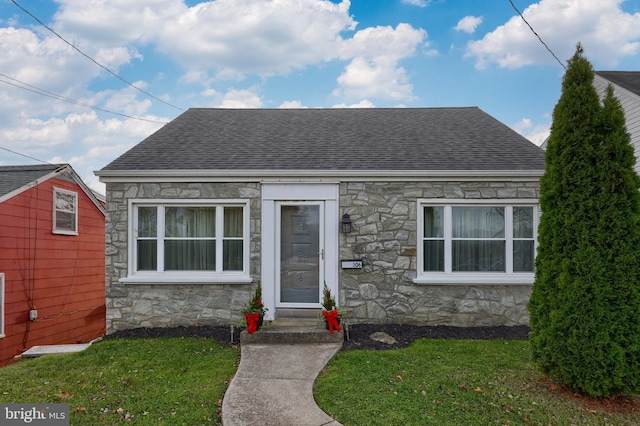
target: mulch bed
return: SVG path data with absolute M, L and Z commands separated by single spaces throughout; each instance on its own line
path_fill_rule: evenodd
M 530 328 L 526 326 L 465 327 L 404 325 L 396 324 L 354 324 L 349 327 L 342 350 L 355 349 L 369 349 L 380 350 L 400 348 L 409 346 L 414 340 L 424 338 L 447 339 L 491 339 L 528 340 Z M 186 327 L 156 328 L 140 328 L 118 331 L 104 338 L 128 338 L 189 337 L 212 338 L 226 345 L 238 345 L 241 328 L 234 327 L 233 339 L 230 326 L 190 326 Z M 373 340 L 369 337 L 376 332 L 385 332 L 397 341 L 393 345 Z

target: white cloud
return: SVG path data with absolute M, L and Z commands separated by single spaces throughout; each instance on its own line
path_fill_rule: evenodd
M 482 17 L 469 16 L 465 16 L 460 20 L 454 28 L 457 31 L 462 31 L 471 34 L 475 32 L 477 28 L 483 21 Z
M 93 171 L 105 166 L 107 161 L 118 156 L 159 128 L 162 124 L 130 119 L 116 119 L 100 120 L 94 111 L 79 114 L 75 113 L 59 118 L 50 118 L 46 120 L 30 119 L 14 127 L 0 129 L 0 140 L 14 147 L 19 147 L 18 152 L 32 158 L 27 158 L 15 155 L 10 156 L 3 154 L 1 164 L 15 164 L 36 163 L 35 159 L 52 163 L 70 163 L 88 185 L 99 191 L 104 192 L 104 187 L 93 174 Z M 147 116 L 148 120 L 169 121 L 165 118 Z
M 333 58 L 341 39 L 341 32 L 354 30 L 356 23 L 349 14 L 350 1 L 344 0 L 337 4 L 327 0 L 244 0 L 203 2 L 188 8 L 183 1 L 167 0 L 114 0 L 106 2 L 95 0 L 62 0 L 61 10 L 55 15 L 59 28 L 68 32 L 81 34 L 84 38 L 88 32 L 96 44 L 121 46 L 126 43 L 153 43 L 158 49 L 188 70 L 190 76 L 206 74 L 213 68 L 217 77 L 239 79 L 248 74 L 282 74 Z
M 276 74 L 286 74 L 293 70 L 328 61 L 340 59 L 352 62 L 339 83 L 347 96 L 368 96 L 357 82 L 352 88 L 354 68 L 362 69 L 362 60 L 368 64 L 369 72 L 376 73 L 375 83 L 390 86 L 376 89 L 370 96 L 382 96 L 391 99 L 411 99 L 412 88 L 407 82 L 406 72 L 398 65 L 399 61 L 415 54 L 418 46 L 422 44 L 427 47 L 425 31 L 400 23 L 396 28 L 385 27 L 366 28 L 356 32 L 351 38 L 345 38 L 358 24 L 349 14 L 350 0 L 335 3 L 327 0 L 245 0 L 204 2 L 188 8 L 184 3 L 173 0 L 138 0 L 132 5 L 128 0 L 98 1 L 62 0 L 62 8 L 55 16 L 59 27 L 72 33 L 77 32 L 81 34 L 91 31 L 95 43 L 104 46 L 120 46 L 124 43 L 151 43 L 185 69 L 182 82 L 209 85 L 213 78 L 242 80 L 248 75 L 270 76 Z M 131 59 L 139 57 L 134 49 L 130 54 Z M 438 53 L 427 49 L 424 54 L 433 55 Z M 424 1 L 413 1 L 417 5 L 429 3 Z
M 353 60 L 347 67 L 345 71 L 337 80 L 341 88 L 333 92 L 335 96 L 342 95 L 348 98 L 357 98 L 370 97 L 395 100 L 409 100 L 413 99 L 413 86 L 408 83 L 408 78 L 403 67 L 397 67 L 396 63 L 382 60 L 375 60 L 368 61 L 364 58 L 358 57 Z
M 340 56 L 346 58 L 353 58 L 347 66 L 344 73 L 336 79 L 340 87 L 333 92 L 335 96 L 341 95 L 350 98 L 378 98 L 394 100 L 413 100 L 413 87 L 410 83 L 405 69 L 399 66 L 398 62 L 403 59 L 414 55 L 418 46 L 426 43 L 427 32 L 421 29 L 415 29 L 407 24 L 399 24 L 395 29 L 389 26 L 369 28 L 357 32 L 352 39 L 345 42 Z
M 111 111 L 116 111 L 131 116 L 143 116 L 148 111 L 152 104 L 150 98 L 138 99 L 139 92 L 131 87 L 126 87 L 128 88 L 118 91 L 107 91 L 98 94 L 108 96 L 104 104 L 104 108 Z M 144 89 L 146 85 L 145 83 L 140 81 L 132 83 L 140 89 Z
M 550 133 L 550 123 L 534 125 L 530 118 L 524 118 L 517 122 L 511 127 L 517 132 L 528 139 L 535 144 L 539 146 L 546 140 Z
M 308 107 L 303 106 L 301 102 L 298 100 L 294 100 L 292 101 L 286 101 L 282 102 L 280 106 L 278 106 L 278 108 L 283 109 L 304 109 Z
M 262 107 L 262 101 L 258 95 L 254 91 L 250 90 L 238 90 L 232 89 L 227 92 L 224 96 L 220 107 L 225 108 L 258 108 Z
M 375 108 L 375 105 L 371 102 L 370 101 L 366 99 L 354 104 L 345 104 L 343 103 L 334 105 L 330 108 Z
M 427 32 L 422 29 L 414 29 L 411 25 L 404 23 L 400 23 L 394 28 L 390 26 L 383 26 L 371 27 L 358 31 L 350 40 L 345 40 L 341 48 L 340 57 L 344 58 L 364 56 L 369 58 L 378 57 L 384 57 L 391 61 L 396 61 L 414 55 L 418 46 L 422 44 L 426 44 Z
M 432 1 L 430 0 L 402 0 L 403 3 L 420 7 L 426 7 Z
M 573 0 L 542 0 L 538 3 L 532 4 L 523 11 L 523 16 L 563 63 L 574 54 L 576 43 L 581 42 L 588 58 L 602 66 L 610 67 L 615 66 L 622 57 L 636 55 L 640 50 L 640 13 L 629 14 L 621 9 L 622 0 L 601 0 L 595 1 Z M 516 14 L 507 22 L 486 35 L 480 40 L 473 41 L 468 44 L 465 57 L 475 58 L 477 68 L 482 69 L 494 64 L 504 68 L 517 68 L 534 64 L 552 64 L 556 61 L 520 17 Z

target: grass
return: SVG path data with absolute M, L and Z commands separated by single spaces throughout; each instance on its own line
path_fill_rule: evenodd
M 633 398 L 624 412 L 612 412 L 602 409 L 607 400 L 595 401 L 577 397 L 553 386 L 536 370 L 531 361 L 529 343 L 525 341 L 484 341 L 423 339 L 405 349 L 382 351 L 355 350 L 339 352 L 331 361 L 316 383 L 315 396 L 321 408 L 345 425 L 640 425 L 639 398 Z M 220 424 L 219 407 L 228 382 L 237 367 L 238 349 L 221 345 L 212 339 L 192 338 L 147 338 L 143 339 L 111 339 L 96 343 L 82 353 L 48 356 L 0 368 L 0 402 L 66 403 L 70 405 L 70 425 L 120 424 L 131 423 L 138 425 L 189 425 Z
M 389 351 L 346 351 L 338 353 L 330 362 L 316 384 L 314 395 L 320 407 L 343 425 L 418 425 L 423 424 L 446 425 L 638 425 L 640 420 L 636 398 L 632 403 L 634 409 L 612 414 L 602 410 L 602 402 L 580 398 L 551 385 L 545 377 L 538 373 L 531 361 L 529 343 L 525 341 L 485 341 L 424 339 L 415 342 L 409 348 Z
M 27 360 L 0 369 L 0 402 L 39 403 L 65 403 L 70 405 L 70 424 L 77 425 L 132 423 L 139 425 L 184 425 L 220 424 L 220 418 L 217 412 L 229 380 L 236 370 L 238 358 L 238 349 L 222 346 L 216 340 L 196 338 L 156 338 L 152 339 L 115 339 L 98 342 L 83 352 L 72 354 L 47 356 L 33 360 Z

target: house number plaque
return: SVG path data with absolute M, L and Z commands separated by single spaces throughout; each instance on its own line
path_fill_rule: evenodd
M 350 260 L 341 260 L 341 268 L 344 269 L 362 269 L 363 265 L 363 260 L 361 259 L 354 259 Z

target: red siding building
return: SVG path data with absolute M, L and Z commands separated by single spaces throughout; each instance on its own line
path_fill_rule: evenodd
M 0 366 L 8 364 L 18 355 L 33 346 L 89 342 L 105 333 L 105 212 L 102 201 L 87 187 L 68 164 L 55 165 L 15 166 L 0 167 Z

